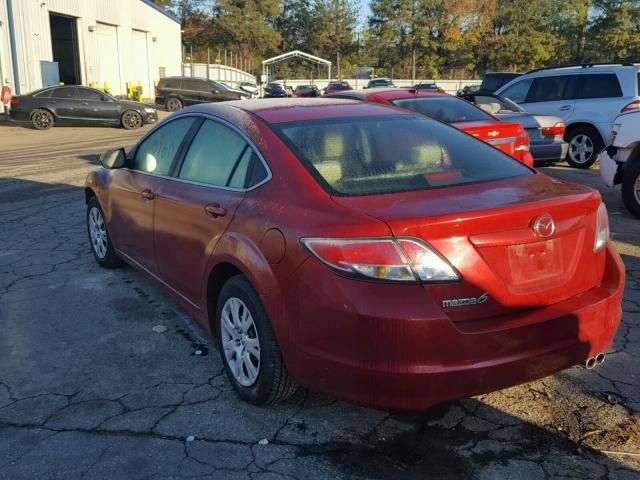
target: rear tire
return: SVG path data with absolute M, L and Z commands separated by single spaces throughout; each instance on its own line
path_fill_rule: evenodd
M 569 148 L 566 159 L 569 164 L 574 168 L 587 169 L 591 167 L 600 157 L 600 152 L 605 147 L 598 131 L 592 127 L 585 126 L 572 129 L 565 138 L 569 144 Z
M 53 127 L 55 123 L 55 120 L 53 114 L 47 110 L 41 109 L 35 109 L 31 115 L 31 122 L 35 129 L 40 130 L 47 130 Z
M 127 110 L 122 114 L 121 119 L 121 123 L 123 127 L 128 130 L 133 130 L 139 128 L 143 125 L 143 121 L 142 117 L 140 113 L 134 110 Z
M 102 267 L 111 269 L 123 265 L 124 263 L 117 254 L 114 249 L 107 228 L 106 222 L 103 211 L 96 197 L 91 197 L 87 203 L 87 229 L 90 243 L 95 260 Z
M 217 303 L 215 328 L 221 359 L 228 377 L 240 397 L 246 402 L 257 405 L 268 405 L 284 401 L 296 391 L 297 386 L 288 374 L 270 322 L 258 295 L 245 276 L 237 275 L 228 280 L 222 288 Z
M 636 218 L 640 219 L 640 161 L 635 161 L 629 168 L 624 170 L 622 185 L 622 196 L 623 202 L 628 211 Z
M 167 111 L 171 112 L 175 112 L 181 110 L 183 107 L 183 103 L 177 98 L 171 98 L 167 100 L 166 107 Z

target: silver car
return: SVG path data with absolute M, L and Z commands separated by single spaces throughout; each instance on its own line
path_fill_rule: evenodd
M 507 98 L 493 94 L 475 93 L 463 97 L 472 102 L 502 120 L 519 123 L 523 126 L 530 138 L 530 152 L 534 159 L 535 164 L 541 165 L 543 164 L 563 161 L 567 154 L 569 146 L 564 140 L 565 126 L 561 118 L 549 115 L 538 115 L 529 113 L 517 104 Z

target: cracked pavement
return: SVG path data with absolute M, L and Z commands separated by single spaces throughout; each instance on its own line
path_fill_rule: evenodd
M 609 208 L 612 236 L 628 268 L 623 323 L 604 365 L 590 372 L 578 366 L 545 379 L 493 393 L 445 404 L 418 414 L 392 414 L 351 405 L 312 392 L 300 391 L 283 405 L 259 409 L 239 401 L 227 381 L 216 349 L 195 323 L 144 276 L 128 266 L 112 272 L 99 268 L 92 257 L 85 229 L 83 184 L 86 174 L 97 166 L 100 151 L 113 146 L 131 146 L 142 133 L 108 128 L 61 128 L 40 132 L 0 122 L 0 477 L 10 479 L 219 478 L 224 479 L 475 479 L 597 479 L 628 480 L 640 478 L 640 222 L 624 211 L 618 190 L 603 190 L 596 170 L 578 171 L 560 166 L 546 169 L 549 174 L 600 188 Z M 161 334 L 152 329 L 160 324 L 168 329 Z

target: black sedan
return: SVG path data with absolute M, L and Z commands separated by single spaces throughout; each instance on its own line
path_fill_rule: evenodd
M 30 122 L 37 130 L 46 130 L 55 125 L 121 126 L 127 129 L 134 129 L 146 124 L 156 123 L 158 119 L 157 109 L 138 102 L 123 100 L 118 100 L 112 96 L 95 89 L 79 86 L 56 86 L 44 88 L 27 94 L 12 97 L 10 116 L 11 120 Z
M 267 84 L 264 89 L 264 93 L 263 98 L 282 98 L 290 96 L 286 91 L 282 85 L 278 83 L 273 82 Z

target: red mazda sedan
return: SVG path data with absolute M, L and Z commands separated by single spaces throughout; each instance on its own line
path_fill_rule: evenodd
M 347 92 L 338 92 L 329 94 L 330 97 L 371 102 L 395 106 L 422 114 L 451 125 L 494 146 L 529 166 L 533 166 L 533 157 L 529 151 L 530 138 L 520 123 L 506 122 L 501 120 L 475 105 L 460 98 L 445 93 L 415 89 L 392 89 L 354 90 Z
M 537 379 L 595 357 L 609 347 L 621 319 L 624 266 L 608 239 L 608 215 L 598 193 L 585 187 L 555 180 L 526 166 L 485 143 L 440 122 L 391 107 L 352 101 L 276 99 L 199 105 L 176 113 L 153 129 L 127 154 L 120 148 L 103 154 L 103 167 L 90 174 L 86 183 L 87 219 L 90 243 L 97 263 L 108 268 L 127 262 L 150 276 L 215 336 L 228 377 L 243 400 L 264 405 L 286 398 L 300 385 L 357 403 L 392 410 L 421 410 L 441 401 L 482 393 Z

